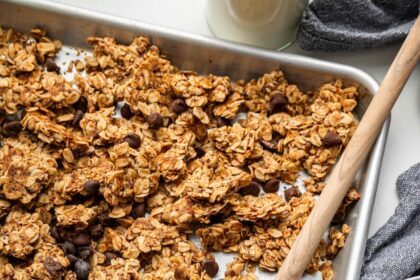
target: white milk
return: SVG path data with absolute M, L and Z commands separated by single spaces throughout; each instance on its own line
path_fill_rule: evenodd
M 228 40 L 235 41 L 243 43 L 273 49 L 279 49 L 291 43 L 295 38 L 298 24 L 302 14 L 307 5 L 308 0 L 207 0 L 206 7 L 207 20 L 210 28 L 215 36 Z

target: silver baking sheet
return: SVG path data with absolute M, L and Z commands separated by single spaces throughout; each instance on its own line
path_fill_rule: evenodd
M 58 59 L 63 70 L 67 68 L 61 62 L 77 58 L 76 48 L 88 49 L 85 39 L 89 36 L 111 36 L 124 43 L 129 43 L 135 36 L 142 35 L 150 37 L 153 43 L 159 46 L 172 62 L 181 69 L 194 70 L 203 74 L 212 73 L 218 75 L 228 75 L 232 80 L 256 78 L 264 73 L 277 69 L 283 70 L 289 81 L 295 83 L 304 91 L 317 89 L 321 84 L 340 78 L 347 85 L 359 86 L 360 98 L 356 113 L 357 117 L 361 119 L 374 93 L 378 88 L 378 84 L 371 76 L 356 68 L 301 56 L 260 49 L 237 44 L 132 20 L 43 0 L 2 0 L 0 4 L 0 25 L 14 28 L 25 33 L 34 27 L 46 29 L 51 38 L 62 40 L 64 46 Z M 355 179 L 354 184 L 361 193 L 362 197 L 347 217 L 346 223 L 350 225 L 352 229 L 345 246 L 334 261 L 335 279 L 350 280 L 358 279 L 369 226 L 389 123 L 388 118 L 367 160 Z M 221 270 L 215 278 L 219 279 L 223 278 L 224 264 L 230 260 L 233 255 L 225 254 L 216 254 Z M 274 279 L 274 273 L 258 273 L 260 279 Z M 302 279 L 321 279 L 320 274 L 306 275 Z

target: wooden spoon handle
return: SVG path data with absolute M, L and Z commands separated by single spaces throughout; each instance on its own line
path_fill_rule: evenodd
M 351 139 L 348 145 L 332 172 L 320 197 L 288 254 L 276 277 L 276 280 L 295 280 L 300 279 L 313 254 L 318 246 L 321 239 L 331 222 L 338 208 L 350 186 L 355 176 L 365 159 L 400 93 L 420 57 L 420 16 L 415 23 L 390 67 L 376 94 L 372 100 L 359 125 Z

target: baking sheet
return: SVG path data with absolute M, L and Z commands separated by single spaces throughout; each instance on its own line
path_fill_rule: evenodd
M 61 61 L 75 59 L 76 48 L 86 48 L 85 39 L 90 35 L 115 37 L 119 41 L 127 43 L 136 35 L 148 36 L 168 57 L 173 63 L 182 69 L 193 69 L 202 74 L 211 73 L 218 75 L 228 75 L 233 79 L 250 79 L 275 69 L 282 69 L 289 81 L 295 83 L 303 90 L 317 89 L 321 84 L 340 78 L 346 83 L 358 86 L 361 97 L 355 114 L 361 118 L 378 86 L 376 82 L 368 75 L 362 71 L 352 67 L 341 65 L 295 55 L 280 53 L 239 45 L 232 43 L 148 24 L 86 10 L 44 0 L 33 0 L 21 1 L 7 0 L 0 2 L 0 25 L 13 27 L 23 32 L 27 32 L 35 26 L 45 28 L 52 38 L 61 40 L 64 45 L 63 49 L 58 58 L 62 70 L 66 69 L 68 65 L 62 65 Z M 388 119 L 367 161 L 355 180 L 354 184 L 361 193 L 362 198 L 351 211 L 346 221 L 352 228 L 345 247 L 339 254 L 334 262 L 335 279 L 342 279 L 349 280 L 358 279 L 373 205 L 382 157 L 389 125 Z M 223 278 L 224 273 L 224 263 L 230 256 L 223 254 L 218 257 L 221 270 L 215 279 Z M 274 273 L 263 273 L 259 279 L 274 279 Z M 304 279 L 320 279 L 319 274 L 314 276 L 305 276 Z M 70 73 L 67 78 L 72 78 Z

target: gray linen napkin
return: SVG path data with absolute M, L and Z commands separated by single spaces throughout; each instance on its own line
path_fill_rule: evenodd
M 368 240 L 365 252 L 364 262 L 360 280 L 400 280 L 418 274 L 420 267 L 420 163 L 418 163 L 399 176 L 396 183 L 397 187 L 397 191 L 400 201 L 393 216 L 387 222 L 375 235 Z
M 380 46 L 401 40 L 406 36 L 415 19 L 419 13 L 419 0 L 314 0 L 309 6 L 300 24 L 297 39 L 299 45 L 303 50 L 318 51 L 337 51 L 342 50 L 347 51 Z

